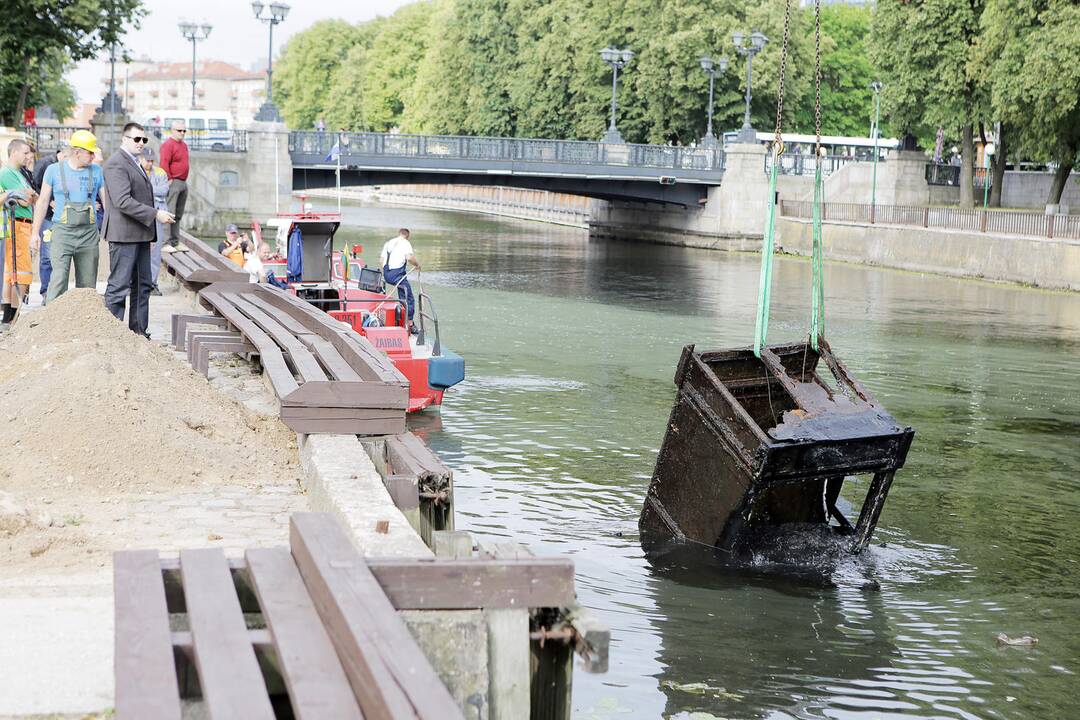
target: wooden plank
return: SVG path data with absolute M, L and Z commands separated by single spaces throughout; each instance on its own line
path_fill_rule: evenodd
M 348 419 L 344 420 L 326 419 L 300 419 L 283 417 L 282 421 L 291 429 L 298 433 L 311 434 L 319 433 L 334 434 L 379 435 L 403 432 L 406 426 L 406 420 L 403 413 L 400 418 L 391 419 L 358 420 Z
M 200 338 L 195 341 L 194 359 L 193 368 L 205 376 L 208 376 L 209 356 L 211 352 L 228 352 L 238 354 L 258 355 L 256 348 L 244 339 L 211 341 Z
M 252 321 L 230 303 L 225 300 L 216 292 L 211 289 L 217 285 L 213 285 L 199 293 L 200 299 L 206 302 L 242 333 L 259 351 L 261 363 L 270 380 L 279 399 L 283 398 L 295 392 L 299 386 L 285 362 L 282 352 L 278 345 Z
M 191 325 L 201 325 L 225 327 L 229 324 L 224 318 L 212 315 L 190 314 L 173 314 L 172 319 L 172 344 L 179 351 L 185 351 L 185 346 L 187 329 Z
M 180 565 L 200 684 L 210 715 L 215 720 L 273 720 L 274 714 L 254 650 L 248 639 L 245 623 L 224 553 L 218 549 L 180 550 Z
M 371 343 L 347 326 L 292 295 L 263 285 L 258 285 L 253 292 L 259 294 L 267 301 L 293 317 L 301 320 L 317 334 L 330 342 L 363 379 L 387 382 L 407 382 L 386 355 L 375 348 Z
M 276 342 L 288 356 L 295 371 L 304 380 L 304 384 L 315 381 L 327 381 L 327 375 L 312 353 L 299 340 L 274 318 L 248 302 L 238 293 L 223 293 L 222 297 L 243 312 Z
M 605 673 L 608 669 L 609 660 L 610 628 L 587 609 L 575 604 L 566 610 L 565 619 L 574 629 L 584 647 L 577 648 L 577 652 L 583 658 L 582 667 L 586 672 L 595 673 Z
M 451 472 L 426 445 L 420 438 L 411 433 L 405 433 L 387 438 L 386 445 L 387 457 L 394 474 L 410 474 L 418 476 L 431 475 L 450 478 Z
M 360 709 L 328 634 L 322 623 L 289 551 L 283 548 L 248 550 L 245 554 L 254 586 L 275 646 L 280 668 L 289 692 L 292 709 L 299 720 L 362 720 Z
M 399 409 L 352 407 L 318 407 L 283 405 L 281 409 L 281 416 L 299 419 L 395 419 L 403 417 L 404 413 Z
M 396 612 L 374 576 L 330 514 L 296 513 L 290 519 L 290 542 L 293 555 L 323 621 L 330 632 L 367 718 L 396 718 L 417 717 L 426 720 L 464 718 L 460 710 Z M 364 702 L 372 682 L 382 691 L 377 698 Z M 393 688 L 384 686 L 378 679 L 385 676 Z
M 169 617 L 158 553 L 152 549 L 114 552 L 115 642 L 114 659 L 116 717 L 120 720 L 139 720 L 143 718 L 159 718 L 163 720 L 180 720 L 181 712 L 179 690 L 169 630 Z
M 573 562 L 566 558 L 529 556 L 518 559 L 491 559 L 477 558 L 446 560 L 420 559 L 399 561 L 388 558 L 369 565 L 389 599 L 398 609 L 453 609 L 567 607 L 575 602 Z
M 573 585 L 573 562 L 566 557 L 525 557 L 521 559 L 487 559 L 476 557 L 451 560 L 382 558 L 367 558 L 367 567 L 397 610 L 447 609 L 454 610 L 516 607 L 572 607 L 576 601 Z M 440 598 L 431 598 L 431 589 L 446 581 L 448 575 L 463 589 L 440 592 Z M 175 558 L 161 558 L 161 570 L 166 576 L 179 570 L 179 561 Z M 247 567 L 242 558 L 229 558 L 230 569 L 236 571 Z M 497 578 L 503 589 L 493 593 L 489 578 Z
M 404 412 L 408 406 L 408 384 L 393 385 L 377 381 L 345 382 L 323 380 L 302 383 L 298 389 L 281 400 L 284 405 L 302 405 L 324 407 L 349 407 L 394 408 Z

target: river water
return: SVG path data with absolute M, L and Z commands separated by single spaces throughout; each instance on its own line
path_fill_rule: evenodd
M 458 526 L 482 537 L 514 539 L 541 553 L 563 553 L 575 559 L 579 598 L 611 625 L 611 669 L 603 676 L 574 672 L 575 718 L 1055 718 L 1078 717 L 1080 651 L 1080 296 L 839 264 L 827 266 L 827 331 L 832 345 L 896 418 L 917 430 L 906 467 L 899 473 L 870 551 L 825 573 L 732 572 L 694 558 L 646 559 L 635 526 L 674 395 L 672 376 L 682 347 L 747 346 L 752 336 L 759 257 L 653 245 L 590 241 L 583 230 L 453 213 L 355 204 L 345 207 L 344 240 L 363 243 L 369 263 L 398 226 L 409 226 L 424 269 L 423 284 L 438 306 L 444 342 L 467 359 L 467 381 L 447 396 L 442 411 L 413 418 L 412 425 L 455 471 Z M 799 259 L 777 259 L 770 341 L 796 340 L 807 332 L 810 264 Z M 997 633 L 1038 636 L 1037 647 L 998 646 Z

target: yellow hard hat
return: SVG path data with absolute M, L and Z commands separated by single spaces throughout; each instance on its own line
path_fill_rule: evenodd
M 71 134 L 70 146 L 74 148 L 81 148 L 95 154 L 99 152 L 99 149 L 95 135 L 91 132 L 87 130 L 78 130 Z

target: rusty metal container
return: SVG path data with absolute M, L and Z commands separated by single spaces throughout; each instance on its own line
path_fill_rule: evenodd
M 643 538 L 670 538 L 690 540 L 736 554 L 752 549 L 754 535 L 763 529 L 829 529 L 846 539 L 857 553 L 869 543 L 896 472 L 903 465 L 915 431 L 900 425 L 845 368 L 822 339 L 818 353 L 807 342 L 764 347 L 759 359 L 750 348 L 701 352 L 685 346 L 674 378 L 678 391 L 639 522 Z M 857 521 L 853 526 L 835 505 L 846 477 L 864 474 L 873 475 Z

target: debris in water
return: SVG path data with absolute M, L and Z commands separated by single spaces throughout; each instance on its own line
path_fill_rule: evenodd
M 996 635 L 997 644 L 1003 646 L 1013 646 L 1030 647 L 1038 644 L 1038 638 L 1030 635 L 1024 635 L 1016 638 L 1012 638 L 1002 632 Z

